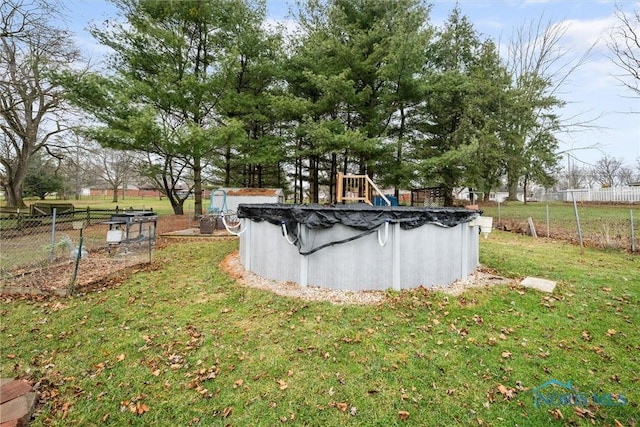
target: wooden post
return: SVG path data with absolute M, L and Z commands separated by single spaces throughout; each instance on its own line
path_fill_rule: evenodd
M 336 202 L 338 203 L 342 203 L 343 195 L 343 186 L 344 176 L 342 172 L 338 172 L 337 176 L 336 187 Z

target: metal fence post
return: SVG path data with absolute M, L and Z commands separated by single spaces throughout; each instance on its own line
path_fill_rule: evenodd
M 631 208 L 630 213 L 630 221 L 631 241 L 631 252 L 635 252 L 636 249 L 635 244 L 635 235 L 634 222 L 633 211 Z
M 498 201 L 498 226 L 501 226 L 501 203 L 502 202 Z
M 50 254 L 49 259 L 50 263 L 53 263 L 55 252 L 55 240 L 56 224 L 57 212 L 57 208 L 53 208 L 52 214 L 52 218 L 51 235 Z
M 549 206 L 547 203 L 546 208 L 546 231 L 547 229 L 546 237 L 549 238 L 550 236 L 550 223 L 549 210 Z
M 578 236 L 581 249 L 581 253 L 582 253 L 584 249 L 583 244 L 583 238 L 580 223 L 578 210 L 574 192 L 572 190 L 571 194 L 572 194 L 574 209 L 577 227 Z

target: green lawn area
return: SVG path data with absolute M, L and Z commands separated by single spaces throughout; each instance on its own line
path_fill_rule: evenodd
M 629 204 L 605 204 L 599 205 L 595 204 L 577 203 L 577 209 L 585 244 L 608 248 L 614 248 L 631 249 L 631 210 L 633 214 L 635 232 L 636 250 L 640 250 L 640 206 Z M 547 209 L 548 213 L 550 236 L 573 241 L 578 241 L 577 227 L 574 207 L 572 203 L 554 202 L 534 202 L 525 204 L 518 202 L 509 202 L 499 205 L 481 206 L 485 216 L 494 216 L 494 225 L 502 223 L 513 229 L 517 228 L 527 230 L 527 218 L 532 217 L 538 236 L 547 236 Z
M 471 289 L 458 297 L 422 290 L 388 293 L 388 301 L 376 306 L 343 306 L 276 296 L 269 292 L 240 286 L 218 268 L 221 259 L 237 248 L 237 241 L 212 242 L 184 241 L 156 251 L 153 267 L 107 289 L 66 299 L 3 299 L 0 311 L 0 373 L 2 377 L 24 376 L 39 382 L 47 402 L 32 425 L 139 425 L 272 426 L 281 424 L 319 426 L 365 425 L 468 426 L 616 425 L 637 426 L 640 420 L 640 257 L 621 252 L 586 249 L 583 255 L 576 246 L 496 231 L 481 243 L 481 263 L 502 275 L 513 277 L 536 276 L 559 281 L 553 295 L 514 286 Z M 590 399 L 587 407 L 534 405 L 533 389 L 552 379 L 571 384 Z M 609 405 L 592 403 L 591 395 L 612 396 Z M 543 391 L 562 394 L 564 390 L 552 385 Z
M 85 196 L 78 200 L 68 199 L 70 200 L 48 199 L 42 201 L 38 199 L 26 199 L 25 202 L 28 206 L 34 203 L 73 203 L 75 211 L 84 210 L 88 207 L 91 209 L 115 209 L 117 205 L 121 209 L 126 209 L 133 208 L 133 210 L 152 210 L 160 215 L 174 214 L 167 197 L 160 199 L 156 197 L 131 197 L 119 198 L 118 202 L 112 202 L 112 195 L 106 196 Z M 184 213 L 191 212 L 193 215 L 194 209 L 194 198 L 188 198 L 184 203 Z M 209 206 L 209 199 L 203 199 L 203 205 L 205 209 Z M 0 205 L 4 206 L 5 202 L 1 200 Z

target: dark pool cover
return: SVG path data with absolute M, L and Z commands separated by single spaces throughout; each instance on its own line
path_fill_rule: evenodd
M 392 224 L 399 223 L 402 229 L 411 229 L 427 224 L 433 224 L 445 227 L 452 227 L 458 224 L 469 222 L 480 215 L 479 211 L 457 208 L 426 208 L 399 206 L 371 206 L 364 204 L 351 204 L 330 206 L 316 205 L 259 204 L 240 204 L 237 213 L 239 218 L 246 218 L 255 221 L 267 221 L 275 225 L 286 224 L 288 231 L 296 228 L 298 224 L 305 224 L 309 229 L 328 228 L 338 223 L 361 230 L 373 230 L 378 228 L 387 221 Z

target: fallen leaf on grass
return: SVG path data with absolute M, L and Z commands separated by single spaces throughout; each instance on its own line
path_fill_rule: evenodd
M 558 408 L 552 410 L 551 409 L 547 411 L 553 416 L 553 417 L 555 420 L 564 419 L 564 417 L 560 409 Z
M 505 358 L 509 358 L 512 354 L 511 352 L 507 351 L 503 351 L 501 354 L 502 357 Z
M 400 410 L 402 411 L 398 411 L 398 416 L 399 416 L 401 420 L 406 420 L 409 418 L 410 414 L 408 411 Z
M 499 393 L 503 395 L 506 400 L 509 400 L 515 397 L 516 391 L 505 386 L 501 384 L 498 384 L 498 389 Z
M 125 358 L 126 357 L 124 353 L 121 354 L 115 359 L 119 362 L 123 361 Z
M 226 418 L 232 413 L 233 407 L 226 407 L 221 414 L 222 418 Z
M 243 385 L 244 381 L 241 379 L 239 379 L 234 382 L 233 388 L 237 388 Z
M 607 333 L 605 334 L 608 336 L 612 336 L 616 334 L 618 332 L 614 329 L 608 329 Z
M 288 388 L 288 386 L 285 381 L 281 379 L 282 380 L 278 380 L 279 388 L 280 390 L 284 390 Z
M 578 417 L 583 418 L 595 419 L 595 414 L 591 411 L 588 409 L 577 406 L 575 407 L 574 408 L 574 412 Z
M 136 413 L 139 415 L 141 415 L 150 410 L 148 406 L 147 405 L 140 402 L 137 402 L 136 409 L 137 409 Z

